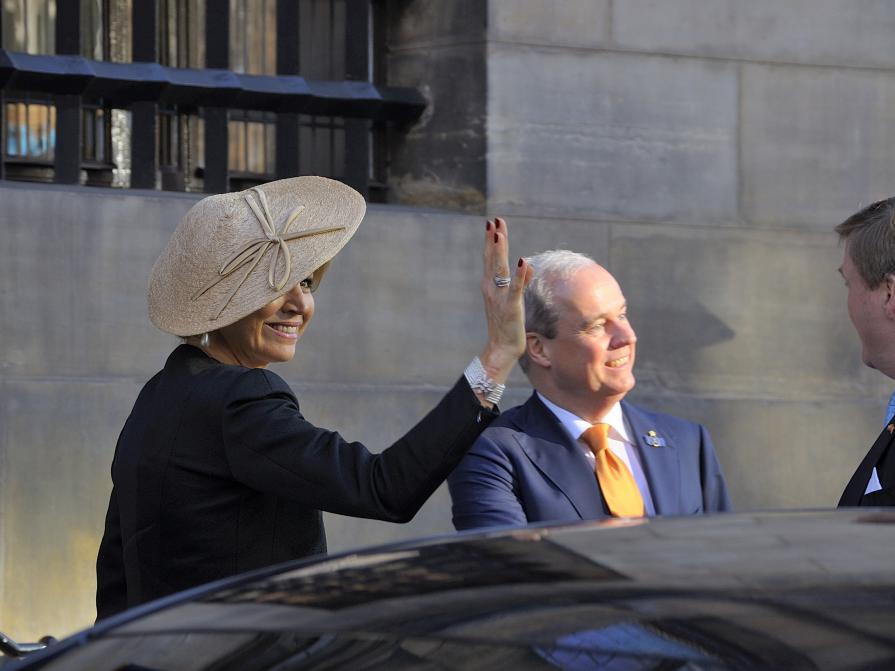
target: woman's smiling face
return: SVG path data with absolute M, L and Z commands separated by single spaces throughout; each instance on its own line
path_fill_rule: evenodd
M 292 289 L 258 310 L 232 324 L 221 328 L 212 335 L 215 350 L 223 349 L 236 364 L 251 368 L 262 368 L 273 362 L 283 362 L 291 360 L 295 353 L 295 346 L 314 314 L 315 304 L 310 278 L 296 285 Z

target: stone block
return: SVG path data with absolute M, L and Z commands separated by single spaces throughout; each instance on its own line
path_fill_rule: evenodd
M 648 407 L 704 424 L 710 433 L 730 491 L 736 511 L 835 507 L 847 482 L 882 429 L 884 403 L 843 398 L 815 402 L 798 400 L 784 401 L 755 398 L 712 398 L 670 394 L 656 395 L 637 389 L 629 399 Z
M 145 289 L 150 267 L 183 213 L 196 197 L 163 199 L 141 194 L 98 196 L 60 188 L 2 187 L 5 206 L 0 222 L 9 233 L 0 240 L 0 308 L 7 317 L 4 322 L 0 369 L 6 376 L 127 377 L 143 381 L 159 370 L 179 339 L 157 331 L 147 319 Z M 479 289 L 484 218 L 384 206 L 371 206 L 357 236 L 337 258 L 317 295 L 317 311 L 292 363 L 275 367 L 286 377 L 300 374 L 304 381 L 344 383 L 431 384 L 445 386 L 453 382 L 486 341 Z M 530 219 L 513 228 L 513 249 L 526 254 L 522 239 L 536 240 L 527 249 L 545 247 L 551 235 L 542 222 Z M 578 240 L 586 236 L 588 227 L 578 223 Z M 54 244 L 40 247 L 45 235 L 53 235 Z M 141 226 L 125 227 L 136 220 Z
M 626 54 L 521 47 L 492 44 L 488 64 L 489 99 L 488 196 L 490 210 L 509 214 L 576 217 L 595 220 L 672 220 L 693 223 L 729 223 L 737 220 L 737 68 L 734 64 Z
M 2 556 L 0 619 L 7 633 L 21 640 L 35 640 L 46 633 L 59 637 L 91 624 L 95 616 L 95 562 L 111 487 L 110 468 L 118 435 L 140 387 L 132 381 L 63 380 L 53 379 L 7 380 L 0 383 L 0 421 L 3 427 L 0 448 L 0 507 L 2 514 Z
M 351 243 L 340 254 L 317 293 L 317 312 L 297 351 L 296 360 L 281 367 L 305 381 L 336 383 L 449 385 L 457 378 L 471 357 L 481 351 L 486 339 L 480 291 L 481 265 L 480 247 L 484 236 L 484 218 L 375 206 Z M 508 218 L 513 258 L 563 246 L 602 257 L 608 252 L 608 225 L 579 221 L 521 217 Z M 511 385 L 528 386 L 525 378 L 517 368 L 510 379 Z
M 892 134 L 891 110 L 895 104 L 895 76 L 892 72 L 754 65 L 744 65 L 742 89 L 742 212 L 746 221 L 765 226 L 799 225 L 828 230 L 864 205 L 893 194 L 895 170 L 885 138 Z
M 614 45 L 621 48 L 704 57 L 758 61 L 891 68 L 895 62 L 895 45 L 891 38 L 895 25 L 895 8 L 884 0 L 860 0 L 844 3 L 833 0 L 752 0 L 748 2 L 732 0 L 625 0 L 613 4 L 612 36 Z
M 580 48 L 596 48 L 608 44 L 611 24 L 610 0 L 491 0 L 488 4 L 488 40 Z
M 0 311 L 4 316 L 0 370 L 11 375 L 149 375 L 160 366 L 159 353 L 172 348 L 177 340 L 156 330 L 147 318 L 146 285 L 152 265 L 182 215 L 198 198 L 194 196 L 129 195 L 7 183 L 0 188 L 4 204 L 0 219 L 4 234 L 0 239 Z
M 487 101 L 483 42 L 451 46 L 400 51 L 389 57 L 389 80 L 392 85 L 416 87 L 422 91 L 429 105 L 420 119 L 391 144 L 389 169 L 390 199 L 401 204 L 480 212 L 485 210 L 485 160 L 487 141 L 485 135 Z
M 385 207 L 372 209 L 352 242 L 340 253 L 316 295 L 315 319 L 299 346 L 295 361 L 282 368 L 300 370 L 301 380 L 334 382 L 449 385 L 460 375 L 471 357 L 480 351 L 486 340 L 479 285 L 481 274 L 481 247 L 484 236 L 484 218 L 450 216 Z
M 637 374 L 640 384 L 677 393 L 718 394 L 770 399 L 824 399 L 882 393 L 892 384 L 862 365 L 858 340 L 845 310 L 846 292 L 837 271 L 842 256 L 832 233 L 785 231 L 751 231 L 740 229 L 695 229 L 652 224 L 617 224 L 612 228 L 612 267 L 628 300 L 630 317 L 639 337 Z
M 429 104 L 422 117 L 411 127 L 392 137 L 389 166 L 390 201 L 404 204 L 480 212 L 485 210 L 485 124 L 487 100 L 484 59 L 485 45 L 486 4 L 475 0 L 445 3 L 428 0 L 413 0 L 412 2 L 390 3 L 388 36 L 389 52 L 387 59 L 388 81 L 390 85 L 415 87 L 422 91 Z
M 511 252 L 514 258 L 521 256 L 531 256 L 545 251 L 557 249 L 566 249 L 586 254 L 606 266 L 610 261 L 612 224 L 596 221 L 515 215 L 506 218 L 510 228 Z M 495 216 L 502 216 L 501 212 L 495 211 Z
M 388 43 L 391 50 L 424 46 L 430 47 L 473 40 L 483 40 L 485 36 L 487 4 L 479 0 L 453 0 L 449 3 L 438 0 L 389 0 L 386 14 L 388 21 Z

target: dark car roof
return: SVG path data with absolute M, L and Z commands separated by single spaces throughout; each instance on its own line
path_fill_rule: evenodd
M 208 670 L 317 669 L 694 669 L 895 669 L 895 512 L 854 510 L 621 520 L 453 536 L 362 551 L 258 572 L 149 605 L 60 643 L 30 660 L 25 668 L 107 670 L 128 668 Z

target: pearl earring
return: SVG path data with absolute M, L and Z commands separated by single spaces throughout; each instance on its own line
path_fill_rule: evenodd
M 209 346 L 210 339 L 210 335 L 207 331 L 201 335 L 199 339 L 199 343 L 201 347 L 206 348 Z

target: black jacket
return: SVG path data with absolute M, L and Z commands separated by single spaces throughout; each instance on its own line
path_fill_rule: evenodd
M 362 444 L 344 440 L 339 434 L 315 426 L 302 417 L 294 394 L 280 377 L 270 371 L 221 364 L 190 345 L 181 345 L 169 356 L 164 369 L 145 384 L 119 438 L 112 467 L 113 487 L 97 561 L 97 611 L 99 620 L 138 604 L 203 583 L 272 564 L 327 551 L 321 509 L 344 515 L 403 522 L 410 520 L 494 416 L 482 408 L 463 377 L 415 428 L 381 454 L 371 454 Z
M 895 506 L 895 449 L 893 445 L 895 441 L 895 423 L 890 422 L 883 430 L 858 467 L 846 487 L 837 507 L 864 506 Z M 868 494 L 864 494 L 875 466 L 882 489 Z

